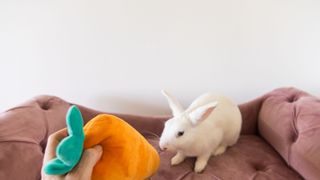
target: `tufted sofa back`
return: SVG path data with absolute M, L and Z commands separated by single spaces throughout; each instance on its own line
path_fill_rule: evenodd
M 258 118 L 258 129 L 261 136 L 271 144 L 274 148 L 285 160 L 289 166 L 290 166 L 302 175 L 305 179 L 320 179 L 320 99 L 310 95 L 302 91 L 292 88 L 282 88 L 271 92 L 265 96 L 262 104 Z

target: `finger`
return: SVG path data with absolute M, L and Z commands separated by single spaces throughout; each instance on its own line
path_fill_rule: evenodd
M 68 136 L 67 130 L 68 129 L 64 128 L 52 134 L 48 137 L 47 144 L 45 151 L 44 157 L 43 160 L 43 168 L 45 164 L 46 163 L 52 159 L 56 157 L 56 148 L 61 140 L 66 137 Z M 47 179 L 53 180 L 54 179 L 62 179 L 63 176 L 50 176 L 44 173 L 43 170 L 41 171 L 42 179 L 48 180 Z
M 43 164 L 44 164 L 50 160 L 56 157 L 56 148 L 61 140 L 69 135 L 68 134 L 66 127 L 52 134 L 48 137 L 47 146 L 45 150 L 44 158 L 43 160 Z
M 65 177 L 61 176 L 56 175 L 58 176 L 52 175 L 42 175 L 41 180 L 64 180 L 64 178 Z
M 97 145 L 92 148 L 86 149 L 83 153 L 81 159 L 79 163 L 67 176 L 74 177 L 78 177 L 82 179 L 91 179 L 92 172 L 95 165 L 99 160 L 102 154 L 102 147 L 99 145 Z

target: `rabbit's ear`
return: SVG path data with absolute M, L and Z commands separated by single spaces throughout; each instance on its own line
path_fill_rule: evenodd
M 184 111 L 183 108 L 176 98 L 174 97 L 164 90 L 161 91 L 162 93 L 166 98 L 172 111 L 173 115 L 174 117 L 175 115 L 175 117 L 179 115 Z
M 216 100 L 215 102 L 213 102 L 203 105 L 192 110 L 191 110 L 189 114 L 190 120 L 193 125 L 197 125 L 207 118 L 212 112 L 214 110 L 218 103 Z
M 83 136 L 83 119 L 80 111 L 77 107 L 77 106 L 74 105 L 70 107 L 66 116 L 66 122 L 68 127 L 68 131 L 69 135 L 78 135 Z

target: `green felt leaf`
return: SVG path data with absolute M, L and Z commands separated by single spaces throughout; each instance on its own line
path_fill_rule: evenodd
M 74 105 L 70 107 L 66 116 L 66 120 L 67 128 L 69 136 L 63 139 L 58 145 L 56 149 L 56 158 L 52 160 L 45 164 L 44 170 L 46 174 L 53 175 L 59 175 L 67 173 L 72 170 L 75 165 L 80 161 L 83 150 L 84 137 L 83 126 L 83 119 L 80 110 Z

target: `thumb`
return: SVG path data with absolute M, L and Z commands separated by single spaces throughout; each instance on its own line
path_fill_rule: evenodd
M 103 152 L 103 150 L 101 146 L 99 145 L 97 145 L 93 147 L 85 150 L 82 155 L 80 162 L 78 164 L 67 176 L 69 176 L 76 179 L 91 179 L 92 172 L 95 165 L 99 160 Z

